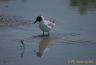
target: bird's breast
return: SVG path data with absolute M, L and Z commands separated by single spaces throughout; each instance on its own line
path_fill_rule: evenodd
M 51 29 L 43 22 L 40 22 L 39 25 L 39 27 L 42 31 L 47 32 Z

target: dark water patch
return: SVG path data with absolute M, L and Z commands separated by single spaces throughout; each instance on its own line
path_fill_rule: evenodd
M 12 27 L 10 28 L 15 27 L 27 25 L 33 24 L 33 21 L 31 20 L 29 20 L 23 17 L 19 16 L 6 16 L 0 15 L 0 27 Z
M 70 6 L 75 7 L 73 8 L 77 8 L 80 13 L 81 14 L 85 14 L 91 12 L 91 13 L 95 13 L 96 9 L 96 0 L 70 0 Z

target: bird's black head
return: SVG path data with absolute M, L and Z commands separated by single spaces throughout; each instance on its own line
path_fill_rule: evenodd
M 35 20 L 34 25 L 37 21 L 38 22 L 42 21 L 42 17 L 41 16 L 37 16 L 36 21 Z

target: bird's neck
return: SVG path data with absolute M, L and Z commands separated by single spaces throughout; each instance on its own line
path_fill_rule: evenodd
M 43 15 L 42 17 L 41 15 L 42 19 L 43 21 L 44 19 Z

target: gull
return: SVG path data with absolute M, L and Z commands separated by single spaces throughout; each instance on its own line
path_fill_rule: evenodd
M 43 35 L 44 37 L 44 33 L 47 32 L 48 32 L 48 37 L 50 35 L 49 31 L 55 26 L 55 22 L 53 21 L 45 20 L 43 16 L 37 16 L 36 20 L 35 20 L 34 24 L 38 22 L 39 22 L 39 27 L 43 33 Z

